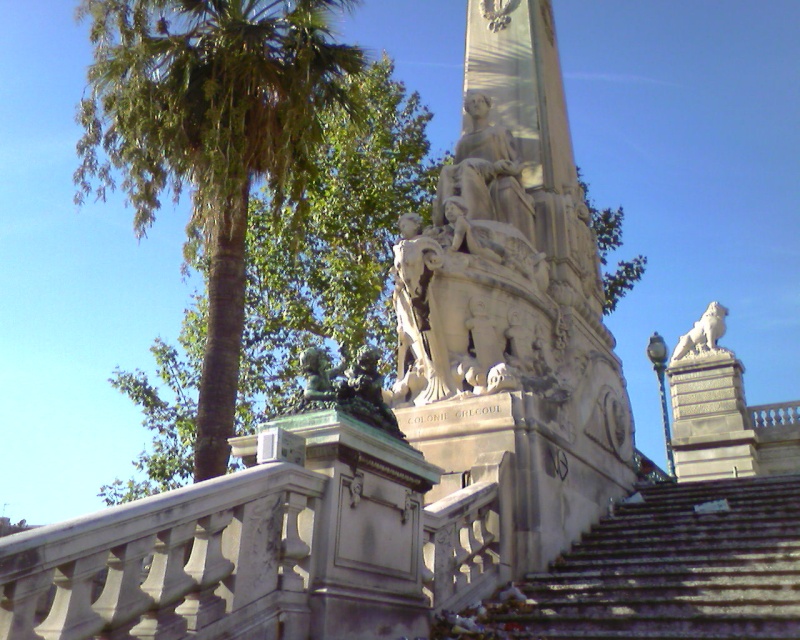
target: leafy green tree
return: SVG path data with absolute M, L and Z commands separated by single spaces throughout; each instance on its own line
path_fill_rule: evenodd
M 621 206 L 615 209 L 610 208 L 598 209 L 589 195 L 589 186 L 582 178 L 580 169 L 578 169 L 579 184 L 583 190 L 585 201 L 590 213 L 590 226 L 594 232 L 600 261 L 603 267 L 607 267 L 609 256 L 622 246 L 624 212 Z M 602 276 L 605 297 L 604 310 L 604 315 L 610 315 L 616 308 L 618 303 L 634 286 L 642 277 L 646 268 L 647 258 L 640 254 L 629 260 L 619 260 L 614 271 L 605 270 Z
M 429 145 L 425 130 L 432 116 L 415 94 L 408 96 L 403 84 L 392 80 L 393 66 L 385 59 L 371 66 L 361 79 L 346 82 L 351 101 L 362 104 L 367 127 L 354 123 L 345 109 L 328 110 L 322 117 L 327 142 L 316 149 L 311 159 L 316 167 L 304 195 L 306 221 L 302 229 L 292 225 L 294 201 L 288 201 L 276 215 L 269 190 L 251 202 L 248 220 L 246 314 L 236 416 L 236 433 L 246 434 L 267 417 L 283 411 L 299 391 L 296 366 L 298 352 L 309 345 L 339 345 L 342 352 L 351 352 L 366 341 L 377 345 L 386 353 L 393 352 L 396 337 L 390 298 L 392 283 L 389 278 L 397 218 L 402 212 L 427 210 L 434 192 L 439 163 L 428 158 Z M 102 489 L 101 494 L 110 505 L 186 484 L 191 474 L 195 407 L 208 313 L 208 296 L 200 294 L 186 312 L 177 349 L 157 339 L 151 349 L 157 366 L 157 382 L 153 382 L 142 372 L 116 371 L 111 383 L 143 409 L 144 424 L 153 434 L 153 445 L 133 463 L 140 473 L 129 481 L 118 480 Z M 205 275 L 208 267 L 202 244 L 193 264 Z
M 77 16 L 89 20 L 94 59 L 88 70 L 89 95 L 81 102 L 79 119 L 85 132 L 77 147 L 82 160 L 76 174 L 79 203 L 91 192 L 96 179 L 98 197 L 114 184 L 115 171 L 123 175 L 122 187 L 135 210 L 134 227 L 140 237 L 153 222 L 164 192 L 180 193 L 185 182 L 191 184 L 193 201 L 192 227 L 202 233 L 207 283 L 207 324 L 197 406 L 194 477 L 198 481 L 225 473 L 229 456 L 227 440 L 233 433 L 246 297 L 245 257 L 249 220 L 251 190 L 260 182 L 268 183 L 276 210 L 289 195 L 302 205 L 301 194 L 314 175 L 313 152 L 327 134 L 321 116 L 334 104 L 353 111 L 343 79 L 363 69 L 362 50 L 332 42 L 327 22 L 329 10 L 353 7 L 353 0 L 137 0 L 82 0 Z M 292 213 L 288 228 L 304 230 L 307 207 L 296 206 L 281 213 Z

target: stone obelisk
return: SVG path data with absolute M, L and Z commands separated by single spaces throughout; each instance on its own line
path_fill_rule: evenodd
M 553 283 L 550 293 L 561 303 L 576 308 L 584 315 L 598 320 L 602 314 L 603 295 L 594 241 L 587 225 L 588 215 L 578 183 L 570 132 L 551 0 L 468 0 L 464 92 L 481 91 L 491 96 L 493 101 L 492 116 L 494 123 L 507 128 L 515 137 L 523 163 L 522 184 L 536 200 L 536 247 L 547 254 L 552 268 Z M 465 114 L 462 127 L 464 134 L 471 129 L 470 117 Z
M 635 480 L 633 422 L 621 364 L 613 352 L 614 339 L 602 323 L 603 292 L 590 216 L 576 174 L 550 0 L 468 0 L 464 130 L 454 152 L 454 162 L 441 171 L 431 225 L 423 228 L 420 215 L 404 214 L 402 236 L 394 248 L 397 285 L 394 300 L 398 320 L 399 362 L 392 400 L 401 430 L 429 461 L 446 471 L 440 484 L 425 500 L 433 501 L 480 479 L 500 481 L 505 501 L 513 513 L 513 577 L 545 567 L 607 509 L 608 501 L 629 492 Z
M 524 159 L 523 185 L 527 188 L 543 188 L 560 193 L 575 186 L 577 179 L 568 122 L 552 8 L 550 0 L 469 0 L 467 27 L 464 89 L 485 91 L 496 100 L 494 119 L 512 132 L 517 140 Z M 464 132 L 471 126 L 465 117 Z

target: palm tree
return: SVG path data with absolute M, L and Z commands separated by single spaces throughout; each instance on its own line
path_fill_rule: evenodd
M 177 198 L 186 183 L 192 187 L 193 213 L 188 230 L 200 233 L 208 268 L 209 323 L 199 395 L 195 452 L 195 481 L 225 474 L 229 457 L 227 438 L 232 437 L 245 303 L 245 244 L 251 188 L 265 182 L 273 193 L 277 212 L 284 193 L 299 199 L 311 171 L 310 152 L 323 136 L 319 114 L 334 103 L 352 109 L 342 79 L 363 69 L 363 54 L 359 48 L 333 43 L 327 19 L 332 10 L 350 9 L 358 0 L 83 0 L 78 10 L 79 19 L 89 19 L 94 58 L 88 72 L 88 95 L 80 102 L 79 118 L 85 132 L 77 147 L 81 162 L 75 176 L 79 204 L 94 190 L 101 199 L 119 174 L 127 198 L 135 209 L 134 228 L 140 238 L 153 222 L 163 193 L 170 192 Z M 290 223 L 301 233 L 303 207 Z

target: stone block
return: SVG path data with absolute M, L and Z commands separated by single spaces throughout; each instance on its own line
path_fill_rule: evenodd
M 306 466 L 331 478 L 313 522 L 305 521 L 305 527 L 313 527 L 316 546 L 312 553 L 308 587 L 311 612 L 311 636 L 331 640 L 412 637 L 427 636 L 429 631 L 429 608 L 422 590 L 422 522 L 423 494 L 439 481 L 442 470 L 425 461 L 421 453 L 402 441 L 334 410 L 296 416 L 272 423 L 304 438 L 306 443 Z M 303 539 L 312 539 L 306 530 Z
M 630 431 L 621 434 L 611 427 L 613 421 L 601 401 L 581 408 L 582 413 L 557 416 L 558 420 L 546 418 L 540 397 L 533 393 L 513 392 L 437 403 L 434 407 L 409 408 L 396 411 L 401 427 L 414 445 L 422 450 L 428 460 L 448 471 L 452 483 L 475 481 L 490 466 L 487 461 L 507 452 L 514 453 L 512 478 L 515 563 L 510 572 L 516 579 L 528 571 L 543 569 L 585 532 L 607 508 L 609 500 L 627 494 L 636 478 L 625 457 L 630 453 Z

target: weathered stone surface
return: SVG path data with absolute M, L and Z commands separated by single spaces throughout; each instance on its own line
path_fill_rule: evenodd
M 800 546 L 800 515 L 796 498 L 800 483 L 800 475 L 781 478 L 751 478 L 687 485 L 668 483 L 640 488 L 640 503 L 618 505 L 613 517 L 604 518 L 547 573 L 531 574 L 516 585 L 528 600 L 514 603 L 483 602 L 489 614 L 482 619 L 486 636 L 500 636 L 512 622 L 521 637 L 542 638 L 789 638 L 796 638 L 800 613 L 800 592 L 793 588 L 800 576 L 800 568 L 793 558 Z M 697 515 L 694 506 L 721 500 L 729 502 L 730 512 Z
M 567 411 L 557 419 L 548 419 L 540 397 L 531 392 L 515 392 L 438 403 L 422 407 L 397 410 L 398 419 L 412 444 L 424 452 L 426 459 L 445 469 L 452 479 L 446 490 L 451 491 L 459 482 L 469 484 L 475 460 L 487 455 L 513 451 L 515 545 L 518 559 L 512 573 L 519 576 L 532 567 L 542 567 L 565 550 L 608 505 L 608 501 L 629 491 L 636 476 L 629 465 L 632 444 L 628 432 L 609 428 L 614 419 L 613 411 L 601 401 L 615 396 L 605 394 L 603 383 L 596 383 L 593 395 L 597 400 L 594 407 L 584 413 Z M 436 489 L 425 497 L 430 502 L 442 497 L 444 492 Z M 601 380 L 603 367 L 593 367 Z M 627 426 L 627 417 L 620 424 Z

